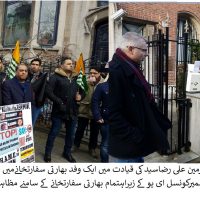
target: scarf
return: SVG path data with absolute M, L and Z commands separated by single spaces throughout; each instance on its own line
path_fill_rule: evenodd
M 142 72 L 139 68 L 139 64 L 136 63 L 129 58 L 121 49 L 117 48 L 116 51 L 116 55 L 122 59 L 123 61 L 127 63 L 129 67 L 133 70 L 133 72 L 137 77 L 140 81 L 145 91 L 146 95 L 150 102 L 153 100 L 154 100 L 154 98 L 151 92 L 149 84 L 146 80 L 143 74 L 142 73 Z

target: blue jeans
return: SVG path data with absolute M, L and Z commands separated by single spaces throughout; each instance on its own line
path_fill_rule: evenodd
M 131 158 L 133 159 L 129 158 L 131 159 L 124 159 L 118 158 L 111 156 L 109 156 L 109 162 L 118 163 L 144 163 L 144 161 L 143 157 Z
M 65 141 L 64 149 L 63 153 L 66 155 L 67 154 L 71 154 L 71 149 L 74 141 L 75 131 L 77 123 L 77 118 L 73 119 L 69 118 L 71 119 L 65 121 L 65 125 L 66 130 Z M 54 141 L 60 130 L 63 122 L 64 122 L 62 119 L 56 117 L 52 117 L 52 124 L 50 132 L 48 135 L 47 141 L 46 143 L 45 154 L 50 155 L 52 151 L 53 147 Z
M 34 127 L 35 124 L 38 118 L 42 111 L 41 112 L 41 107 L 32 106 L 32 126 Z
M 108 149 L 108 145 L 109 131 L 109 126 L 108 124 L 104 124 L 100 126 L 101 135 L 102 137 L 100 147 L 100 152 L 101 162 L 104 162 L 105 163 L 109 161 Z

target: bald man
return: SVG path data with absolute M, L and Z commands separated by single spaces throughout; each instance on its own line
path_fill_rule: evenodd
M 15 77 L 11 79 L 4 82 L 2 89 L 3 101 L 3 105 L 17 104 L 19 103 L 32 102 L 32 93 L 31 86 L 29 81 L 27 81 L 28 73 L 28 68 L 25 64 L 21 63 L 23 64 L 19 64 L 16 69 L 16 73 Z

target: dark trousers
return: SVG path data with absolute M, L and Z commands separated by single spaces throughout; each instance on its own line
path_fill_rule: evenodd
M 98 123 L 94 120 L 92 119 L 90 122 L 90 136 L 88 148 L 91 149 L 96 149 L 98 140 L 98 136 L 100 131 L 100 127 Z
M 88 118 L 80 117 L 78 117 L 78 125 L 75 136 L 74 145 L 78 147 L 80 147 L 81 140 L 82 140 L 84 133 L 85 130 L 89 123 L 90 127 L 90 131 L 89 142 L 88 148 L 91 149 L 95 149 L 97 146 L 98 136 L 100 127 L 99 126 L 93 119 L 89 120 Z M 90 124 L 89 122 L 90 120 Z
M 71 153 L 71 149 L 74 141 L 75 130 L 77 122 L 77 119 L 71 119 L 64 121 L 61 119 L 56 117 L 52 117 L 52 124 L 50 132 L 48 135 L 47 141 L 46 143 L 45 154 L 46 154 L 50 155 L 52 151 L 54 143 L 54 141 L 60 130 L 62 126 L 62 123 L 65 122 L 66 133 L 65 137 L 65 141 L 64 150 L 63 149 L 64 154 L 69 154 Z
M 107 163 L 109 161 L 108 148 L 109 131 L 109 125 L 107 124 L 102 124 L 100 127 L 101 133 L 102 139 L 101 137 L 100 152 L 101 162 L 103 162 Z

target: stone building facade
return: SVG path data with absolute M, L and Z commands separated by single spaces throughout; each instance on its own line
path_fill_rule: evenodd
M 0 1 L 0 30 L 1 34 L 0 41 L 0 53 L 4 58 L 5 62 L 10 62 L 12 51 L 17 40 L 20 40 L 20 51 L 22 59 L 28 62 L 35 57 L 40 57 L 45 63 L 51 62 L 54 66 L 58 62 L 61 56 L 69 56 L 76 60 L 82 52 L 84 60 L 89 60 L 92 58 L 96 60 L 101 60 L 102 62 L 106 62 L 108 58 L 108 2 L 88 1 L 20 1 L 16 2 L 6 1 Z

